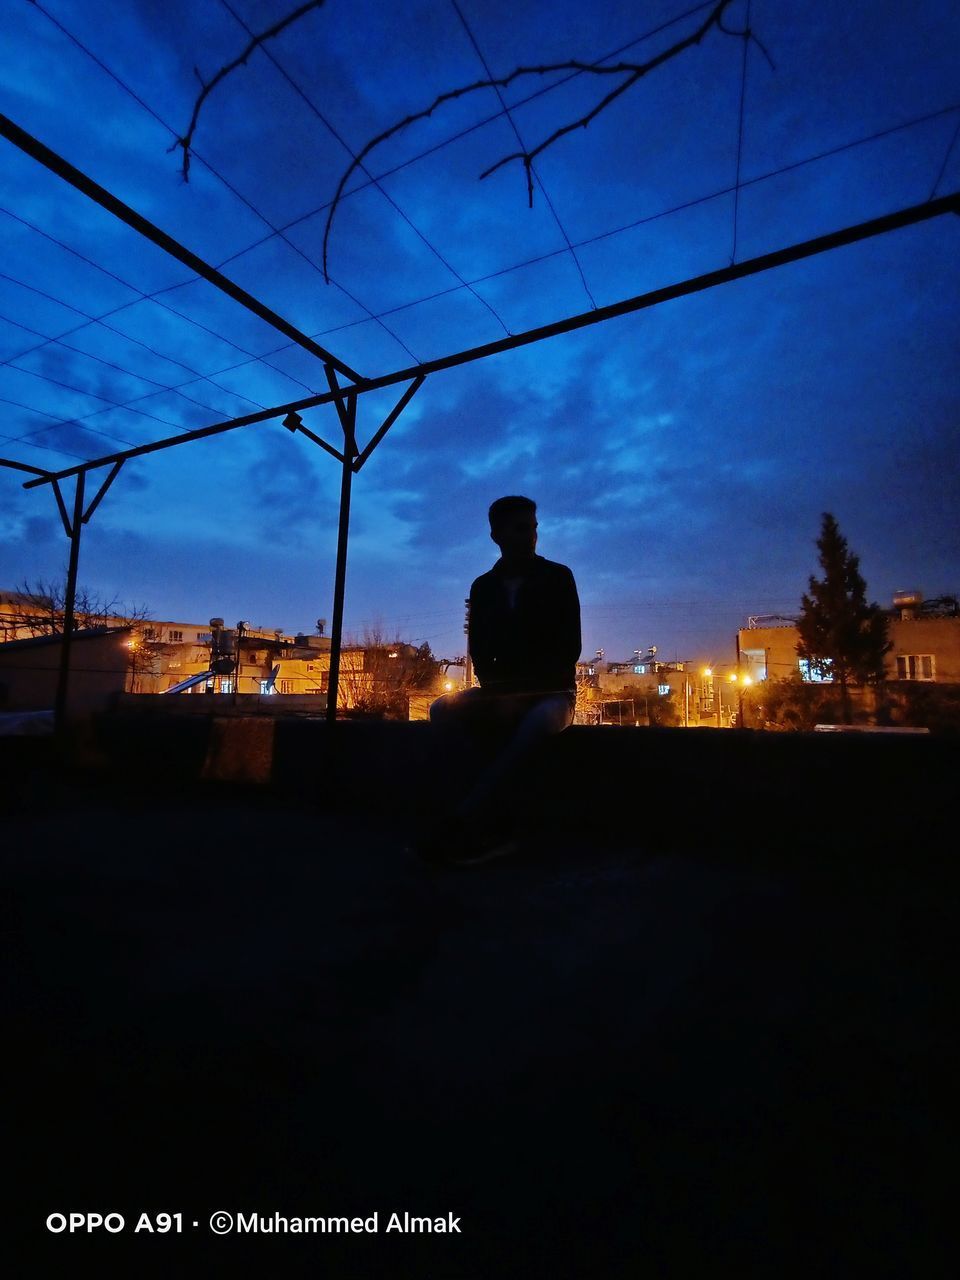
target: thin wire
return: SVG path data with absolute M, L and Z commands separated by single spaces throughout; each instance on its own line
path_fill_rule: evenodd
M 960 110 L 960 103 L 954 103 L 935 111 L 921 115 L 777 167 L 740 183 L 741 188 L 749 187 L 855 148 L 909 129 Z M 728 186 L 576 242 L 574 248 L 580 248 L 623 233 L 649 223 L 729 194 L 735 189 Z M 178 364 L 196 375 L 192 378 L 168 389 L 175 391 L 196 381 L 207 380 L 240 369 L 261 359 L 254 356 L 219 369 L 208 375 L 199 374 L 170 356 L 162 358 Z M 474 279 L 472 283 L 480 283 L 536 264 L 566 252 L 565 248 L 538 255 Z M 377 318 L 385 317 L 457 291 L 460 286 L 450 287 L 385 310 Z M 368 321 L 356 320 L 313 333 L 312 337 L 319 338 L 337 333 Z M 293 343 L 283 343 L 263 354 L 275 355 L 292 347 Z M 99 323 L 106 317 L 136 303 L 122 305 L 98 318 Z M 20 437 L 3 437 L 9 440 L 25 440 L 31 437 L 27 435 Z M 70 425 L 77 420 L 64 420 L 63 425 Z M 179 288 L 179 284 L 167 288 Z
M 12 400 L 6 397 L 0 397 L 0 402 L 41 417 L 53 418 L 56 416 L 18 401 Z M 118 437 L 111 436 L 106 433 L 93 428 L 83 428 L 112 440 L 117 440 L 133 447 L 133 442 L 124 440 Z M 18 442 L 23 438 L 4 435 L 3 439 L 12 442 Z M 53 426 L 60 425 L 56 421 Z M 55 450 L 62 453 L 62 450 Z M 35 447 L 45 447 L 39 445 Z
M 500 119 L 506 112 L 501 110 L 453 134 L 441 141 L 388 169 L 381 171 L 377 177 L 358 184 L 343 193 L 341 200 L 367 189 L 375 181 L 381 181 L 434 154 L 474 132 Z M 595 60 L 593 65 L 601 65 L 674 25 L 712 6 L 716 0 L 705 1 L 662 23 Z M 584 73 L 580 70 L 575 70 L 517 100 L 510 110 L 514 111 L 566 84 Z M 283 231 L 327 210 L 332 202 L 328 201 L 314 209 L 306 212 L 282 227 Z M 260 241 L 239 252 L 236 256 L 256 248 Z
M 127 375 L 162 389 L 158 392 L 149 394 L 161 394 L 162 392 L 173 391 L 184 399 L 210 412 L 218 412 L 214 407 L 185 394 L 177 388 L 151 378 L 144 374 L 113 363 L 56 338 L 51 338 L 20 323 L 7 318 L 9 323 L 13 323 L 27 331 L 85 357 L 96 361 Z M 0 278 L 8 281 L 21 288 L 36 294 L 84 317 L 92 323 L 97 323 L 107 330 L 140 347 L 162 360 L 170 361 L 170 357 L 164 355 L 139 339 L 127 334 L 122 330 L 108 324 L 66 301 L 22 280 L 0 271 Z M 133 403 L 132 399 L 124 403 Z M 171 362 L 181 364 L 177 360 Z M 181 365 L 184 369 L 189 366 Z
M 16 372 L 46 382 L 59 388 L 105 402 L 111 408 L 123 408 L 151 419 L 163 425 L 180 430 L 184 429 L 172 421 L 139 409 L 130 408 L 126 405 L 110 398 L 60 380 L 51 376 L 32 370 L 15 366 L 9 366 Z M 7 317 L 0 315 L 0 319 L 6 320 Z M 133 442 L 124 442 L 130 444 Z
M 953 112 L 960 111 L 960 103 L 951 105 L 887 128 L 786 164 L 742 182 L 742 188 L 758 184 L 818 161 L 914 127 Z M 730 194 L 735 188 L 728 186 L 712 192 L 576 242 L 574 247 L 581 248 Z M 473 279 L 473 283 L 480 283 L 539 263 L 566 252 L 566 249 L 556 249 Z M 379 314 L 386 316 L 431 301 L 456 291 L 460 286 L 451 286 L 443 290 L 396 306 Z M 315 340 L 338 333 L 368 321 L 356 320 L 310 334 Z M 215 371 L 215 376 L 234 371 L 252 362 L 242 361 Z M 274 355 L 291 347 L 292 343 L 284 343 L 264 354 Z M 191 385 L 187 382 L 179 385 Z
M 577 269 L 582 286 L 593 310 L 597 310 L 597 305 L 588 285 L 581 263 L 538 171 L 531 160 L 529 170 L 536 182 Z M 463 13 L 457 0 L 450 1 L 477 56 L 489 80 L 493 81 L 494 77 L 476 38 Z M 524 154 L 527 149 L 514 118 L 504 99 L 501 88 L 494 84 L 493 88 L 519 145 Z
M 174 132 L 140 96 L 122 80 L 52 15 L 47 12 L 37 0 L 30 0 L 34 7 L 79 48 L 121 87 L 168 132 Z M 345 197 L 364 189 L 368 186 L 402 170 L 419 160 L 427 157 L 506 114 L 505 110 L 493 115 L 451 135 L 443 141 L 425 150 L 382 173 L 377 177 L 360 184 L 345 193 Z M 598 65 L 603 63 L 691 16 L 709 7 L 713 0 L 705 0 L 705 3 L 698 4 L 649 30 L 595 60 Z M 277 230 L 229 256 L 217 265 L 221 268 L 231 262 L 270 240 L 274 234 L 279 234 L 327 209 L 330 201 L 317 208 L 297 217 Z M 573 72 L 532 92 L 514 105 L 514 110 L 541 97 L 582 74 L 581 70 Z M 179 361 L 173 361 L 196 376 L 172 389 L 178 390 L 182 386 L 190 385 L 195 380 L 210 381 L 212 377 L 243 367 L 262 358 L 251 354 L 248 360 L 238 362 L 219 371 L 209 377 L 201 374 Z M 152 300 L 162 293 L 169 292 L 194 282 L 196 276 L 190 279 L 167 286 L 142 297 Z M 107 317 L 136 304 L 136 300 L 113 309 L 96 318 L 99 323 Z M 372 317 L 379 322 L 386 316 L 417 303 L 409 303 L 380 313 Z M 353 321 L 330 329 L 324 332 L 332 333 L 341 332 L 364 321 Z M 267 351 L 264 355 L 274 355 L 289 349 L 294 344 L 286 343 Z M 197 158 L 202 163 L 231 190 L 233 189 L 199 154 Z M 438 297 L 455 292 L 461 286 L 455 286 L 442 291 L 430 296 Z M 61 334 L 61 338 L 78 331 L 87 325 L 80 325 Z M 255 210 L 268 227 L 272 224 Z M 405 347 L 413 360 L 417 362 L 416 356 Z M 487 278 L 491 278 L 503 272 L 491 273 Z M 389 333 L 399 341 L 400 339 L 388 329 Z M 219 386 L 217 390 L 229 390 Z M 161 358 L 172 360 L 171 356 Z M 362 303 L 355 299 L 364 310 Z M 516 269 L 525 264 L 517 264 Z M 23 351 L 20 355 L 29 354 Z M 543 255 L 547 257 L 554 255 Z
M 786 164 L 752 178 L 741 181 L 741 189 L 755 185 L 826 158 L 960 110 L 960 103 L 946 107 L 888 128 Z M 732 184 L 711 192 L 575 242 L 573 247 L 578 249 L 621 234 L 652 222 L 731 194 L 735 188 Z M 566 248 L 549 251 L 475 278 L 472 283 L 480 283 L 550 259 L 566 252 Z M 434 300 L 456 289 L 453 287 L 398 305 L 383 313 L 387 315 Z M 350 326 L 350 323 L 311 335 L 315 338 L 324 337 Z
M 960 135 L 960 117 L 958 121 L 953 133 L 951 140 L 944 156 L 939 172 L 928 197 L 928 200 L 933 200 L 939 185 L 946 171 L 948 163 L 954 147 Z
M 29 0 L 38 10 L 136 102 L 163 128 L 179 141 L 179 134 L 134 90 L 76 36 L 57 19 L 47 12 L 37 0 Z M 278 228 L 255 206 L 202 156 L 191 145 L 191 154 L 263 223 L 271 229 L 271 235 L 256 243 L 264 243 L 274 236 L 278 236 L 322 276 L 322 268 L 294 242 L 284 235 L 284 228 Z M 372 319 L 376 319 L 374 313 L 349 290 L 331 277 L 329 281 Z M 384 324 L 380 324 L 386 333 L 394 339 L 415 363 L 419 362 L 416 356 L 398 335 Z M 165 292 L 183 285 L 177 284 L 156 292 Z
M 502 117 L 506 111 L 500 111 L 467 127 L 345 192 L 342 198 L 346 199 L 432 155 Z M 648 30 L 617 48 L 594 60 L 594 65 L 600 65 L 711 6 L 716 0 L 706 0 Z M 275 234 L 279 234 L 327 210 L 332 202 L 328 201 L 284 224 L 277 230 L 230 255 L 216 265 L 219 269 L 272 239 Z M 581 70 L 575 70 L 519 99 L 510 110 L 515 110 L 551 92 L 583 74 Z M 93 54 L 36 0 L 29 0 L 33 5 L 124 88 L 123 82 Z M 170 126 L 163 122 L 131 89 L 126 90 L 169 131 Z M 179 288 L 193 281 L 185 281 L 156 292 L 164 292 Z
M 402 208 L 362 163 L 358 168 L 369 177 L 376 188 L 404 222 L 441 263 L 491 314 L 506 334 L 510 337 L 510 331 L 493 306 L 476 291 L 453 266 L 406 213 Z M 272 64 L 306 105 L 321 122 L 352 159 L 356 160 L 356 154 L 343 137 L 302 88 L 286 70 L 271 50 L 261 44 L 260 51 Z M 220 0 L 221 4 L 248 34 L 253 34 L 249 27 L 230 5 L 229 0 Z
M 219 376 L 216 372 L 209 375 L 199 373 L 189 365 L 174 357 L 159 351 L 138 339 L 113 326 L 104 324 L 106 319 L 139 304 L 143 299 L 137 298 L 117 306 L 98 316 L 89 316 L 85 323 L 74 326 L 58 335 L 46 338 L 44 342 L 0 361 L 0 367 L 10 363 L 14 360 L 54 343 L 64 345 L 62 339 L 87 328 L 92 324 L 98 324 L 128 341 L 140 346 L 160 359 L 180 367 L 194 375 L 193 381 L 211 381 L 213 377 Z M 42 291 L 31 285 L 16 280 L 12 277 L 5 277 L 24 287 L 56 301 L 81 315 L 88 315 L 75 306 L 55 298 L 51 295 L 44 295 Z M 226 392 L 248 401 L 251 405 L 257 405 L 257 402 L 229 389 L 212 383 L 217 390 Z M 294 344 L 288 343 L 266 354 L 273 354 Z M 130 370 L 122 370 L 138 377 L 143 376 Z M 245 364 L 258 358 L 252 357 Z M 0 209 L 0 213 L 8 211 Z
M 41 444 L 30 444 L 31 448 L 41 449 L 45 451 L 49 451 L 67 457 L 78 459 L 83 462 L 90 460 L 83 455 L 59 447 Z M 19 442 L 21 437 L 12 437 L 2 434 L 0 438 L 7 442 Z M 0 400 L 0 403 L 10 403 L 12 402 Z M 23 408 L 27 406 L 17 406 Z
M 738 117 L 737 153 L 733 213 L 733 235 L 731 265 L 735 264 L 737 258 L 738 236 L 739 201 L 741 186 L 741 173 L 744 126 L 744 115 L 750 30 L 751 0 L 746 0 L 746 10 L 743 43 Z
M 144 301 L 151 301 L 161 308 L 185 320 L 207 334 L 221 341 L 253 359 L 260 359 L 257 356 L 213 330 L 172 307 L 168 304 L 148 295 L 116 274 L 35 224 L 5 208 L 0 207 L 0 212 L 23 225 L 127 288 L 139 295 L 137 299 L 131 301 L 125 306 L 132 306 Z M 304 389 L 313 393 L 314 389 L 275 366 L 270 366 Z M 0 362 L 1 366 L 48 344 L 45 342 Z M 66 336 L 86 327 L 88 322 L 82 325 L 76 326 L 59 336 Z M 201 377 L 205 376 L 189 366 L 184 366 Z M 248 397 L 242 396 L 252 404 L 264 407 Z

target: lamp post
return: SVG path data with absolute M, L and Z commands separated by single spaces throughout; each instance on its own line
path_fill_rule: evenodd
M 715 677 L 712 667 L 709 666 L 703 669 L 703 677 L 711 680 L 712 700 L 714 703 L 714 711 L 716 719 L 716 725 L 718 729 L 722 727 L 721 704 L 721 695 L 722 685 L 719 679 Z
M 738 709 L 737 716 L 737 728 L 744 728 L 743 711 L 744 705 L 743 700 L 744 692 L 744 688 L 752 685 L 753 681 L 749 675 L 741 674 L 739 671 L 729 677 L 731 683 L 736 684 L 737 688 Z

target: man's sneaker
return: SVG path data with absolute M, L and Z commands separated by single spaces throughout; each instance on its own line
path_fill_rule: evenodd
M 445 860 L 454 866 L 472 866 L 481 864 L 511 855 L 518 851 L 520 842 L 513 830 L 504 823 L 498 823 L 488 826 L 481 825 L 464 829 L 459 840 L 453 842 Z
M 474 847 L 468 847 L 457 850 L 446 859 L 451 865 L 460 866 L 473 866 L 513 855 L 520 850 L 520 841 L 513 837 L 505 836 L 486 845 L 478 845 Z
M 449 864 L 452 854 L 462 847 L 465 837 L 464 823 L 451 816 L 436 821 L 430 826 L 414 835 L 408 843 L 407 848 L 420 862 L 427 866 L 443 866 Z

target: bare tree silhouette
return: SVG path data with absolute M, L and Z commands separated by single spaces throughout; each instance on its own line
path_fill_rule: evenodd
M 209 81 L 204 81 L 198 68 L 194 67 L 194 72 L 202 87 L 195 103 L 188 128 L 184 135 L 176 140 L 167 150 L 172 151 L 179 147 L 183 151 L 182 170 L 184 180 L 189 180 L 190 151 L 202 108 L 209 94 L 232 72 L 247 63 L 252 53 L 267 40 L 277 36 L 288 27 L 311 11 L 322 7 L 326 0 L 309 0 L 258 35 L 253 36 L 240 54 L 220 68 Z
M 422 120 L 430 118 L 438 109 L 467 95 L 489 89 L 501 90 L 526 77 L 542 77 L 555 73 L 583 73 L 607 77 L 620 77 L 619 81 L 585 113 L 560 125 L 534 146 L 509 153 L 478 175 L 483 180 L 512 162 L 521 163 L 525 173 L 529 207 L 533 205 L 535 178 L 533 166 L 538 156 L 574 131 L 587 128 L 605 110 L 651 72 L 697 45 L 714 29 L 728 36 L 754 42 L 772 67 L 770 55 L 749 24 L 738 30 L 725 25 L 724 15 L 734 0 L 718 0 L 700 25 L 688 34 L 644 62 L 620 61 L 614 63 L 590 62 L 578 59 L 518 67 L 503 77 L 489 76 L 438 94 L 429 105 L 404 117 L 366 142 L 354 156 L 342 175 L 328 208 L 323 237 L 322 267 L 325 280 L 329 283 L 328 263 L 331 232 L 334 218 L 348 182 L 372 151 L 392 137 Z M 181 148 L 183 152 L 183 175 L 188 176 L 191 145 L 202 108 L 211 91 L 233 71 L 245 64 L 255 49 L 265 41 L 276 36 L 310 11 L 321 6 L 325 0 L 310 0 L 257 36 L 253 36 L 240 54 L 218 70 L 212 79 L 202 84 L 187 131 L 170 149 Z

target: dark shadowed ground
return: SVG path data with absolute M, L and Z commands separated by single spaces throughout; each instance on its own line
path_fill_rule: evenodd
M 8 1065 L 6 1166 L 16 1190 L 5 1237 L 17 1260 L 9 1275 L 73 1276 L 94 1260 L 100 1275 L 409 1277 L 448 1280 L 503 1277 L 944 1276 L 957 1255 L 948 1199 L 955 1148 L 946 1118 L 954 1087 L 947 1068 L 956 1018 L 954 849 L 888 848 L 883 857 L 784 857 L 752 816 L 751 858 L 716 837 L 707 820 L 696 837 L 663 848 L 604 823 L 541 832 L 517 859 L 471 870 L 425 871 L 403 851 L 409 815 L 331 811 L 273 790 L 205 783 L 130 787 L 120 795 L 101 779 L 60 779 L 33 772 L 3 821 L 6 911 L 11 957 L 5 1029 Z M 379 1234 L 215 1237 L 207 1224 L 212 1212 L 378 1217 Z M 73 1210 L 124 1213 L 127 1230 L 109 1240 L 46 1233 L 46 1214 Z M 460 1217 L 461 1235 L 385 1234 L 391 1212 Z M 140 1211 L 183 1213 L 181 1237 L 132 1234 Z

